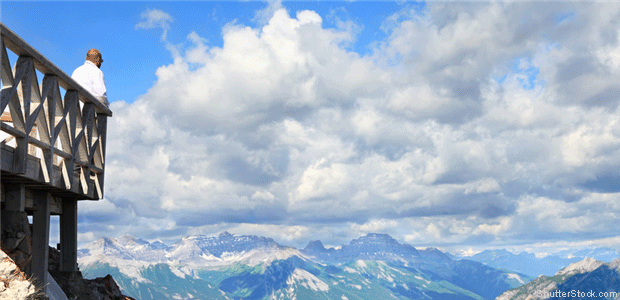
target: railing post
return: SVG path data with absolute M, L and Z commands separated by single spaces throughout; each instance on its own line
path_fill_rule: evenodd
M 107 135 L 107 126 L 108 116 L 104 114 L 97 114 L 98 132 L 100 136 L 99 139 L 99 146 L 101 150 L 101 164 L 100 169 L 105 170 L 106 153 Z M 104 178 L 105 172 L 99 175 L 98 178 L 101 191 L 101 196 L 103 199 L 104 189 Z

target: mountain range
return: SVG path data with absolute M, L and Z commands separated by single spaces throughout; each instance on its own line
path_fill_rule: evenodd
M 418 249 L 410 245 L 400 243 L 386 234 L 369 234 L 336 248 L 327 248 L 319 241 L 312 241 L 303 249 L 280 245 L 271 238 L 232 234 L 225 232 L 217 236 L 192 236 L 184 238 L 169 246 L 159 242 L 151 243 L 128 235 L 118 238 L 103 238 L 87 245 L 79 251 L 80 268 L 85 277 L 113 276 L 125 294 L 140 299 L 371 299 L 493 299 L 509 289 L 518 287 L 532 280 L 529 276 L 510 271 L 497 269 L 472 260 L 454 260 L 444 253 L 434 248 Z
M 607 263 L 591 258 L 586 258 L 563 269 L 552 276 L 548 276 L 542 275 L 521 287 L 507 291 L 498 297 L 497 300 L 517 300 L 534 299 L 584 299 L 588 298 L 593 299 L 620 299 L 620 258 Z
M 565 250 L 539 257 L 532 253 L 524 252 L 516 254 L 505 249 L 493 250 L 486 250 L 471 256 L 453 256 L 453 258 L 462 258 L 479 262 L 494 268 L 505 269 L 525 274 L 531 277 L 537 277 L 541 275 L 553 276 L 559 270 L 571 264 L 582 260 L 585 258 L 593 258 L 600 261 L 606 262 L 610 262 L 620 256 L 620 252 L 614 249 L 602 247 L 592 247 L 575 251 Z

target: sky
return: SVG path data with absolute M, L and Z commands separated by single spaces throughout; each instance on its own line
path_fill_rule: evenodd
M 500 248 L 541 253 L 596 245 L 620 249 L 620 13 L 620 2 L 444 2 L 302 1 L 190 2 L 1 2 L 0 20 L 68 74 L 83 62 L 87 49 L 100 49 L 113 117 L 109 119 L 104 200 L 79 203 L 79 243 L 128 234 L 151 241 L 161 240 L 169 244 L 186 235 L 215 235 L 224 231 L 272 237 L 281 244 L 302 247 L 316 239 L 335 247 L 368 233 L 384 233 L 416 247 L 434 247 L 453 252 Z

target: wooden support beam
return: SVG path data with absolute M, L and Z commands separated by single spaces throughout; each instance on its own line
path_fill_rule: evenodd
M 5 206 L 7 210 L 14 211 L 25 211 L 26 197 L 25 184 L 12 184 L 5 187 L 6 200 Z
M 31 266 L 32 274 L 38 287 L 45 291 L 47 287 L 48 258 L 49 254 L 49 242 L 50 220 L 50 205 L 53 200 L 51 195 L 46 190 L 38 190 L 33 192 L 34 200 L 33 225 L 32 240 L 33 249 Z
M 61 262 L 60 267 L 62 271 L 73 272 L 77 271 L 77 200 L 73 198 L 64 198 L 62 201 L 62 213 L 60 216 L 60 240 Z

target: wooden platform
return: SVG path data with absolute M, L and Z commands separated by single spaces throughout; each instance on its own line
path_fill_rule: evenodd
M 30 187 L 50 190 L 52 194 L 74 197 L 79 200 L 97 200 L 103 197 L 103 189 L 105 166 L 105 150 L 107 119 L 113 112 L 71 78 L 1 23 L 0 24 L 0 72 L 2 83 L 2 89 L 0 95 L 0 123 L 1 171 L 2 181 L 13 182 L 26 181 Z M 8 53 L 9 50 L 19 56 L 11 71 Z M 37 70 L 44 76 L 40 82 L 37 76 Z
M 0 80 L 2 84 L 0 94 L 0 206 L 4 220 L 0 219 L 0 225 L 9 226 L 24 222 L 11 221 L 18 217 L 24 220 L 31 216 L 32 224 L 26 224 L 25 229 L 31 227 L 32 256 L 29 260 L 31 275 L 42 290 L 47 290 L 47 278 L 50 224 L 50 215 L 58 215 L 60 222 L 60 243 L 61 259 L 60 272 L 77 272 L 77 216 L 79 200 L 98 200 L 104 197 L 104 186 L 107 118 L 112 116 L 112 111 L 56 66 L 0 22 Z M 13 65 L 8 56 L 9 51 L 18 56 Z

